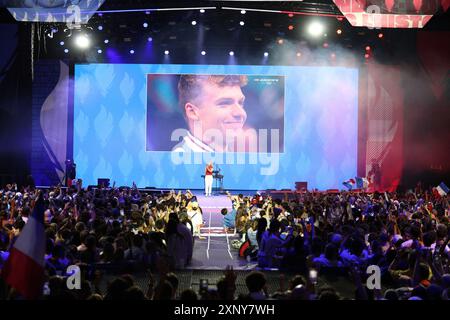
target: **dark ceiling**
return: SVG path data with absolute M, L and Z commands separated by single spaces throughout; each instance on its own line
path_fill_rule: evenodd
M 104 13 L 94 15 L 88 25 L 84 25 L 81 31 L 90 33 L 93 43 L 91 52 L 83 53 L 71 49 L 69 57 L 80 60 L 86 60 L 86 55 L 101 59 L 96 50 L 104 51 L 108 48 L 113 48 L 121 54 L 126 54 L 131 49 L 141 53 L 148 44 L 147 38 L 151 38 L 154 53 L 152 58 L 167 49 L 178 54 L 181 60 L 187 56 L 195 56 L 202 50 L 217 55 L 233 50 L 239 50 L 247 56 L 258 55 L 265 51 L 272 52 L 288 47 L 295 51 L 299 45 L 306 45 L 311 48 L 327 46 L 329 51 L 342 49 L 355 50 L 364 58 L 364 48 L 368 45 L 375 49 L 383 47 L 392 55 L 396 50 L 396 46 L 413 39 L 417 30 L 373 29 L 352 27 L 331 0 L 279 1 L 187 1 L 111 0 L 107 0 L 99 10 Z M 76 33 L 68 30 L 64 23 L 54 24 L 38 23 L 40 57 L 64 57 L 64 48 L 70 45 L 69 35 Z M 439 12 L 427 25 L 424 30 L 450 30 L 450 9 L 445 13 Z M 312 39 L 305 34 L 308 23 L 314 20 L 320 20 L 326 27 L 326 37 Z M 0 21 L 14 23 L 13 19 L 5 9 L 1 8 Z M 46 36 L 51 29 L 59 30 L 52 38 Z M 245 14 L 229 8 L 243 8 L 248 9 Z M 215 7 L 204 12 L 200 13 L 200 7 Z M 386 36 L 381 40 L 377 37 L 381 31 Z M 145 12 L 145 9 L 160 9 L 160 11 Z M 343 31 L 339 36 L 336 32 L 337 28 Z M 61 41 L 65 41 L 65 46 L 60 46 Z M 148 27 L 144 28 L 143 23 L 148 23 Z M 148 57 L 147 62 L 155 62 Z M 120 12 L 126 9 L 133 12 Z M 105 39 L 109 40 L 108 44 L 103 43 Z M 195 19 L 196 25 L 191 24 Z M 99 26 L 104 27 L 100 32 Z M 176 8 L 181 10 L 168 10 Z

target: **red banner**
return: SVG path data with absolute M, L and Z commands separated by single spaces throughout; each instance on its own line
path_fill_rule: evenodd
M 373 64 L 368 64 L 367 114 L 366 126 L 367 130 L 366 155 L 366 176 L 370 177 L 374 182 L 373 189 L 379 191 L 394 191 L 400 183 L 403 165 L 403 91 L 400 85 L 400 70 L 398 67 Z
M 428 0 L 430 1 L 416 0 L 403 1 L 397 0 L 333 0 L 334 2 L 348 20 L 352 26 L 375 28 L 423 28 L 437 11 L 442 7 L 446 11 L 450 5 L 450 0 Z

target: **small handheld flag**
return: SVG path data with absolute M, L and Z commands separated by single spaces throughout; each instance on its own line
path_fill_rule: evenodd
M 444 182 L 441 182 L 436 188 L 437 191 L 441 197 L 442 197 L 448 194 L 450 190 L 449 189 L 445 184 Z
M 343 185 L 346 187 L 350 190 L 352 190 L 354 185 L 356 184 L 355 180 L 354 179 L 350 179 L 345 181 L 344 180 Z

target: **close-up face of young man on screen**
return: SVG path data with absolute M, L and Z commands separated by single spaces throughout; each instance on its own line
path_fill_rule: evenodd
M 244 108 L 244 103 L 245 97 L 241 88 L 246 85 L 248 81 L 246 76 L 232 75 L 181 75 L 178 86 L 179 92 L 180 105 L 183 110 L 190 134 L 194 137 L 213 149 L 215 151 L 227 151 L 226 140 L 226 136 L 235 137 L 241 133 L 247 118 L 247 114 Z

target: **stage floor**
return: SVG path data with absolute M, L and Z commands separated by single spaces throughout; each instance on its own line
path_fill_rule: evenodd
M 201 230 L 201 235 L 206 239 L 195 238 L 193 256 L 191 264 L 187 269 L 216 270 L 223 270 L 230 264 L 235 270 L 246 270 L 253 269 L 257 264 L 248 262 L 238 256 L 238 251 L 230 246 L 233 240 L 239 239 L 238 235 L 229 233 L 225 233 L 223 226 L 223 217 L 220 212 L 222 208 L 226 208 L 231 211 L 231 202 L 226 195 L 218 195 L 210 197 L 206 197 L 198 192 L 193 194 L 195 194 L 203 213 L 204 226 Z

